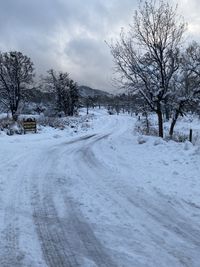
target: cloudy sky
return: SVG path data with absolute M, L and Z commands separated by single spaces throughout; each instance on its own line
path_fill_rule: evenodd
M 113 38 L 115 39 L 119 34 L 121 27 L 126 27 L 131 21 L 132 15 L 137 6 L 137 0 L 0 0 L 0 51 L 18 50 L 30 56 L 35 65 L 36 70 L 38 75 L 51 68 L 68 72 L 70 73 L 72 78 L 76 80 L 80 84 L 84 84 L 96 88 L 109 90 L 112 89 L 112 72 L 113 64 L 109 49 L 105 43 L 105 40 L 109 42 Z M 178 0 L 179 12 L 185 19 L 188 23 L 189 34 L 189 38 L 200 40 L 200 2 L 197 0 Z

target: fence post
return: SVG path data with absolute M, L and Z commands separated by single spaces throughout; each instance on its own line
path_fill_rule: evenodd
M 192 129 L 190 129 L 189 136 L 189 141 L 192 142 Z

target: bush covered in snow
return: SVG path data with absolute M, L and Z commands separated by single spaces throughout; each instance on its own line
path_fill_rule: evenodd
M 158 131 L 156 126 L 153 120 L 149 117 L 148 119 L 145 117 L 143 117 L 139 116 L 137 122 L 136 121 L 134 131 L 137 133 L 144 135 L 158 136 Z
M 70 128 L 74 130 L 75 133 L 80 127 L 82 130 L 86 130 L 90 128 L 89 118 L 92 117 L 91 115 L 89 116 L 63 117 L 58 118 L 54 117 L 40 117 L 37 121 L 38 125 L 41 126 L 47 127 L 48 126 L 57 129 L 63 130 L 67 128 Z
M 3 131 L 9 135 L 20 134 L 24 133 L 23 132 L 23 128 L 21 122 L 16 122 L 9 118 L 2 118 L 4 119 L 0 119 L 0 130 Z
M 165 140 L 172 140 L 176 142 L 184 142 L 188 140 L 189 139 L 189 135 L 183 132 L 179 131 L 174 131 L 174 133 L 172 137 L 168 135 L 166 135 Z
M 146 143 L 148 139 L 146 138 L 148 137 L 143 136 L 139 136 L 137 139 L 138 144 L 142 144 Z
M 42 126 L 49 126 L 53 128 L 58 128 L 62 130 L 63 129 L 67 126 L 68 126 L 66 121 L 63 120 L 65 119 L 53 117 L 42 117 L 38 119 L 37 123 Z
M 173 136 L 170 136 L 169 133 L 170 121 L 165 120 L 164 125 L 164 140 L 169 141 L 167 140 L 172 140 L 176 142 L 182 142 L 189 141 L 189 133 L 191 128 L 193 130 L 192 139 L 192 144 L 195 145 L 200 145 L 200 122 L 199 118 L 195 115 L 189 113 L 187 116 L 179 118 L 177 122 L 176 130 L 174 131 Z M 146 117 L 140 116 L 139 115 L 138 119 L 135 124 L 134 131 L 135 133 L 139 133 L 140 135 L 157 136 L 158 136 L 157 125 L 157 121 L 154 115 L 150 114 L 149 113 L 148 119 L 148 121 Z
M 10 125 L 12 120 L 8 118 L 4 118 L 0 119 L 0 130 L 3 131 L 6 129 L 8 129 L 9 125 Z

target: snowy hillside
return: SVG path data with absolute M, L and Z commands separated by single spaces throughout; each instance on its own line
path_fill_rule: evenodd
M 38 134 L 8 136 L 0 133 L 0 235 L 0 266 L 5 267 L 11 266 L 22 267 L 59 267 L 63 266 L 100 267 L 180 267 L 184 266 L 199 267 L 200 235 L 200 148 L 188 142 L 178 143 L 171 141 L 167 142 L 157 137 L 143 137 L 134 132 L 136 118 L 125 115 L 114 115 L 110 116 L 103 110 L 94 110 L 94 116 L 89 116 L 87 129 L 83 127 L 76 132 L 43 127 Z
M 98 89 L 94 89 L 87 86 L 79 86 L 79 93 L 81 97 L 85 97 L 92 96 L 90 97 L 101 96 L 111 96 L 111 94 L 105 91 L 100 90 Z

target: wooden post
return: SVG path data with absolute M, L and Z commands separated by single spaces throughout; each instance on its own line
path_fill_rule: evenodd
M 190 129 L 189 136 L 189 141 L 192 142 L 192 129 Z

